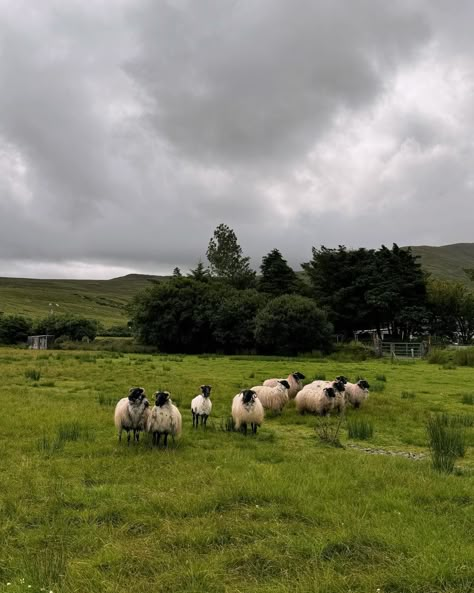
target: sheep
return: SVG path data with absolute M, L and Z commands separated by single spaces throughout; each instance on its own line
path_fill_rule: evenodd
M 332 408 L 338 410 L 338 414 L 344 410 L 346 402 L 345 391 L 345 383 L 348 380 L 344 377 L 340 376 L 333 381 L 329 381 L 317 380 L 308 385 L 319 388 L 328 387 L 332 387 L 335 392 L 335 397 Z
M 172 435 L 173 439 L 180 436 L 182 428 L 182 416 L 178 409 L 171 401 L 169 392 L 156 391 L 155 396 L 156 400 L 154 406 L 151 411 L 147 424 L 147 431 L 152 434 L 152 444 L 159 446 L 162 433 L 164 436 L 164 446 L 167 447 L 167 443 L 168 435 Z
M 145 390 L 140 387 L 130 388 L 128 397 L 120 399 L 116 406 L 114 416 L 114 421 L 118 432 L 119 442 L 121 442 L 123 429 L 127 432 L 127 442 L 130 443 L 130 431 L 133 431 L 134 441 L 139 441 L 139 433 L 145 429 L 146 424 L 149 413 L 149 402 L 145 394 Z
M 321 415 L 326 415 L 334 406 L 334 401 L 336 396 L 335 389 L 330 386 L 323 386 L 307 385 L 298 393 L 295 399 L 296 408 L 299 413 L 303 414 L 306 412 L 315 413 Z
M 281 412 L 283 408 L 289 401 L 288 395 L 289 383 L 285 380 L 278 380 L 275 387 L 271 387 L 262 385 L 253 387 L 250 389 L 254 391 L 265 409 Z
M 305 379 L 305 375 L 299 372 L 294 372 L 288 376 L 286 380 L 290 386 L 288 390 L 288 395 L 289 399 L 295 399 L 296 395 L 303 387 L 302 381 Z M 276 387 L 278 382 L 283 379 L 279 379 L 271 378 L 273 379 L 268 379 L 263 382 L 263 386 Z
M 345 386 L 346 397 L 347 401 L 355 408 L 359 408 L 364 400 L 368 397 L 369 393 L 369 383 L 365 380 L 360 380 L 355 384 L 347 382 Z
M 211 385 L 201 385 L 202 394 L 198 395 L 192 400 L 191 404 L 191 408 L 193 419 L 193 427 L 198 427 L 199 423 L 199 416 L 201 419 L 201 426 L 207 424 L 207 419 L 211 412 L 212 408 L 212 403 L 209 398 L 211 390 Z
M 262 424 L 264 417 L 264 409 L 254 390 L 246 389 L 239 393 L 233 398 L 232 409 L 232 417 L 236 428 L 238 431 L 241 427 L 244 429 L 244 433 L 247 434 L 247 423 L 250 423 L 253 435 L 257 433 L 257 427 Z

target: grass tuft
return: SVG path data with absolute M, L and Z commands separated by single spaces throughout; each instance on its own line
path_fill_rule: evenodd
M 348 432 L 348 437 L 352 439 L 362 440 L 366 440 L 372 438 L 374 431 L 373 423 L 370 421 L 363 418 L 352 418 L 348 420 L 347 426 Z
M 385 382 L 376 380 L 370 384 L 370 391 L 375 393 L 378 392 L 383 392 L 385 389 Z
M 24 374 L 25 378 L 35 381 L 39 381 L 41 376 L 41 371 L 36 369 L 27 369 Z
M 402 391 L 401 395 L 401 399 L 415 399 L 416 397 L 416 393 L 412 391 Z
M 377 374 L 375 377 L 377 381 L 384 382 L 388 381 L 387 380 L 385 374 Z
M 474 394 L 463 394 L 461 399 L 461 403 L 468 405 L 474 405 Z
M 453 419 L 446 414 L 436 414 L 429 417 L 426 426 L 428 436 L 433 468 L 437 471 L 445 473 L 453 473 L 456 459 L 464 456 L 466 447 L 465 442 L 465 432 L 463 428 L 458 426 Z

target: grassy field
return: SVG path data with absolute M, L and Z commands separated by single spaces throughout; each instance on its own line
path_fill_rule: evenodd
M 50 310 L 49 303 L 54 303 L 53 310 L 60 313 L 71 313 L 98 320 L 108 327 L 119 324 L 125 324 L 128 319 L 125 307 L 137 293 L 147 287 L 151 286 L 150 279 L 159 279 L 159 277 L 134 274 L 110 280 L 50 280 L 32 279 L 0 278 L 0 310 L 7 314 L 20 314 L 36 318 L 41 318 L 47 316 Z M 59 307 L 54 306 L 58 303 Z
M 469 288 L 474 289 L 474 285 L 464 271 L 465 268 L 474 269 L 474 243 L 459 243 L 450 245 L 436 247 L 432 246 L 416 246 L 412 247 L 413 253 L 420 256 L 423 268 L 437 278 L 448 280 L 461 282 L 467 285 Z
M 285 593 L 472 593 L 474 580 L 474 440 L 473 369 L 445 369 L 422 362 L 391 363 L 384 361 L 352 363 L 288 359 L 124 355 L 108 352 L 36 352 L 1 348 L 0 369 L 2 377 L 0 527 L 0 591 L 14 593 L 49 591 L 56 593 L 150 593 Z M 317 418 L 297 415 L 292 404 L 279 416 L 268 417 L 256 437 L 222 431 L 234 395 L 243 387 L 253 386 L 268 376 L 282 376 L 299 369 L 309 377 L 344 374 L 353 379 L 363 375 L 374 387 L 363 409 L 349 411 L 340 431 L 343 448 L 328 447 L 316 435 Z M 168 388 L 183 413 L 184 427 L 182 439 L 167 450 L 152 450 L 146 437 L 137 445 L 118 444 L 113 423 L 114 404 L 135 384 L 145 387 L 149 395 L 159 388 Z M 347 445 L 427 455 L 426 418 L 430 412 L 446 412 L 464 419 L 469 447 L 452 475 L 434 473 L 428 457 L 418 460 L 393 455 L 371 454 Z M 189 404 L 203 382 L 212 384 L 214 409 L 207 430 L 193 430 Z M 354 418 L 365 419 L 374 432 L 366 441 L 349 440 L 347 427 Z

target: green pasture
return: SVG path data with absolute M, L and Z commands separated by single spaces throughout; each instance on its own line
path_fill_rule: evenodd
M 325 360 L 230 357 L 164 356 L 73 351 L 36 352 L 0 348 L 1 401 L 0 424 L 0 591 L 15 593 L 49 591 L 56 593 L 286 593 L 471 593 L 474 589 L 474 369 L 442 368 L 419 361 L 339 363 Z M 348 411 L 339 431 L 343 448 L 330 447 L 317 437 L 318 418 L 298 415 L 292 403 L 280 416 L 267 417 L 256 438 L 223 430 L 234 394 L 271 376 L 284 376 L 298 369 L 309 377 L 344 374 L 353 380 L 364 376 L 374 388 L 362 409 Z M 167 450 L 152 449 L 146 436 L 136 445 L 118 444 L 113 421 L 114 405 L 134 385 L 144 386 L 150 397 L 158 389 L 168 389 L 183 414 L 183 436 Z M 428 456 L 418 461 L 401 456 L 366 453 L 363 448 L 428 455 L 425 422 L 432 412 L 443 412 L 463 419 L 468 447 L 451 476 L 434 472 Z M 211 384 L 214 409 L 206 430 L 193 430 L 189 404 L 203 382 Z M 362 419 L 371 429 L 366 440 L 348 439 L 348 425 Z

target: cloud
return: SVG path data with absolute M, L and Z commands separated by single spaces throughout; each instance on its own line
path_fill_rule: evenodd
M 336 1 L 231 0 L 175 1 L 121 0 L 115 3 L 45 0 L 40 7 L 32 1 L 0 2 L 0 87 L 0 275 L 107 276 L 133 271 L 164 273 L 178 265 L 186 271 L 203 257 L 213 229 L 222 221 L 232 226 L 255 267 L 269 250 L 278 246 L 293 265 L 309 259 L 312 245 L 374 246 L 395 241 L 400 244 L 443 243 L 471 240 L 473 177 L 471 172 L 473 120 L 473 42 L 468 25 L 474 10 L 467 0 L 455 12 L 444 1 L 382 3 L 374 0 Z

